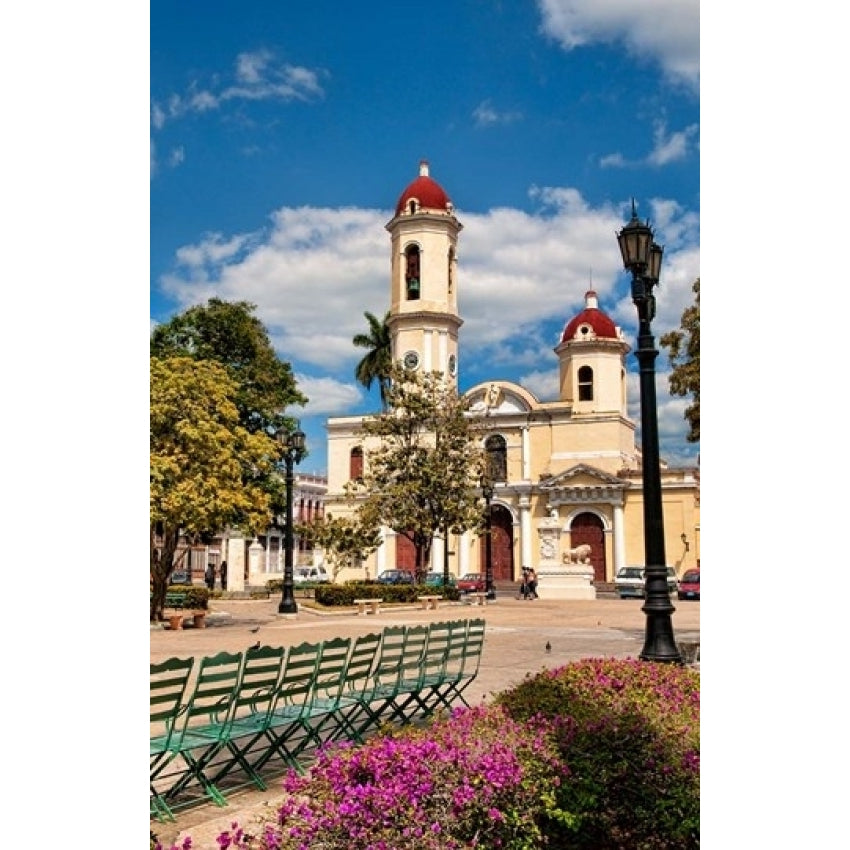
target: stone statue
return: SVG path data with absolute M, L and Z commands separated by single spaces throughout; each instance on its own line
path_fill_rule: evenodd
M 494 383 L 491 383 L 485 395 L 485 408 L 488 409 L 498 407 L 502 400 L 503 393 L 501 388 Z
M 540 554 L 544 559 L 548 560 L 554 557 L 555 553 L 555 547 L 553 541 L 548 538 L 543 538 L 540 542 Z
M 573 563 L 579 563 L 588 564 L 590 561 L 590 555 L 593 548 L 588 544 L 582 544 L 565 552 L 562 559 L 564 564 Z
M 557 507 L 549 507 L 549 517 L 552 519 L 559 519 L 559 513 Z

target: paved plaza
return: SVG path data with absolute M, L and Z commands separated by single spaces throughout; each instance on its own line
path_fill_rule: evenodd
M 467 604 L 442 602 L 437 611 L 404 606 L 386 606 L 376 615 L 358 615 L 353 608 L 318 613 L 299 600 L 299 612 L 293 619 L 277 615 L 279 600 L 211 600 L 206 628 L 174 631 L 152 625 L 150 635 L 150 661 L 157 662 L 172 656 L 199 656 L 243 650 L 257 643 L 286 647 L 305 641 L 314 642 L 335 637 L 352 637 L 393 625 L 408 625 L 483 616 L 487 624 L 479 675 L 464 694 L 471 704 L 489 700 L 493 694 L 511 687 L 530 673 L 587 657 L 619 658 L 638 657 L 643 646 L 646 619 L 641 600 L 609 598 L 590 600 L 546 600 L 544 587 L 540 600 L 522 600 L 503 594 L 483 608 Z M 228 795 L 229 806 L 221 808 L 211 804 L 178 812 L 175 825 L 151 821 L 150 825 L 165 846 L 189 833 L 193 838 L 193 850 L 217 850 L 216 836 L 235 820 L 245 827 L 253 825 L 256 814 L 272 807 L 279 795 L 272 786 L 267 792 L 249 791 Z M 700 601 L 674 601 L 673 627 L 677 641 L 699 642 Z

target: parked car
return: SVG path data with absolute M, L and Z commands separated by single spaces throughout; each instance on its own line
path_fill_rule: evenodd
M 425 577 L 424 584 L 430 586 L 443 587 L 444 572 L 440 571 L 435 571 L 433 572 L 428 572 Z M 448 586 L 452 587 L 456 586 L 456 578 L 451 574 L 449 574 Z
M 392 570 L 385 570 L 380 573 L 376 580 L 379 583 L 392 585 L 401 584 L 415 584 L 415 578 L 413 572 L 406 570 L 394 569 Z
M 293 583 L 319 582 L 330 582 L 330 577 L 325 567 L 321 566 L 305 566 L 293 568 Z
M 641 566 L 627 566 L 620 569 L 615 576 L 615 590 L 620 598 L 645 598 L 645 568 Z M 678 581 L 673 567 L 667 566 L 667 578 L 668 592 L 673 595 L 678 589 Z
M 700 568 L 693 568 L 685 571 L 679 583 L 678 592 L 678 599 L 682 600 L 687 599 L 700 599 Z
M 459 578 L 456 584 L 457 588 L 462 592 L 481 592 L 485 591 L 486 585 L 485 577 L 480 573 L 468 573 Z

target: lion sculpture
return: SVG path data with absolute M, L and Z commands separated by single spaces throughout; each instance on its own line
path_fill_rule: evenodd
M 589 563 L 590 559 L 590 554 L 593 548 L 588 544 L 582 544 L 564 553 L 563 558 L 563 563 Z

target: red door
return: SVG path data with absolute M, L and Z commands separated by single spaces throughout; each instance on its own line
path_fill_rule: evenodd
M 605 556 L 604 531 L 602 521 L 593 513 L 581 513 L 573 520 L 570 531 L 571 549 L 583 544 L 589 544 L 591 548 L 590 562 L 594 572 L 594 581 L 604 582 L 606 578 L 605 569 Z
M 396 534 L 396 555 L 395 564 L 387 567 L 408 570 L 415 573 L 416 565 L 416 550 L 414 545 L 408 536 L 401 534 Z
M 493 505 L 491 509 L 491 551 L 494 582 L 510 582 L 514 581 L 513 550 L 513 525 L 511 513 L 502 505 Z M 480 569 L 481 574 L 486 576 L 486 541 L 483 536 L 481 540 Z

